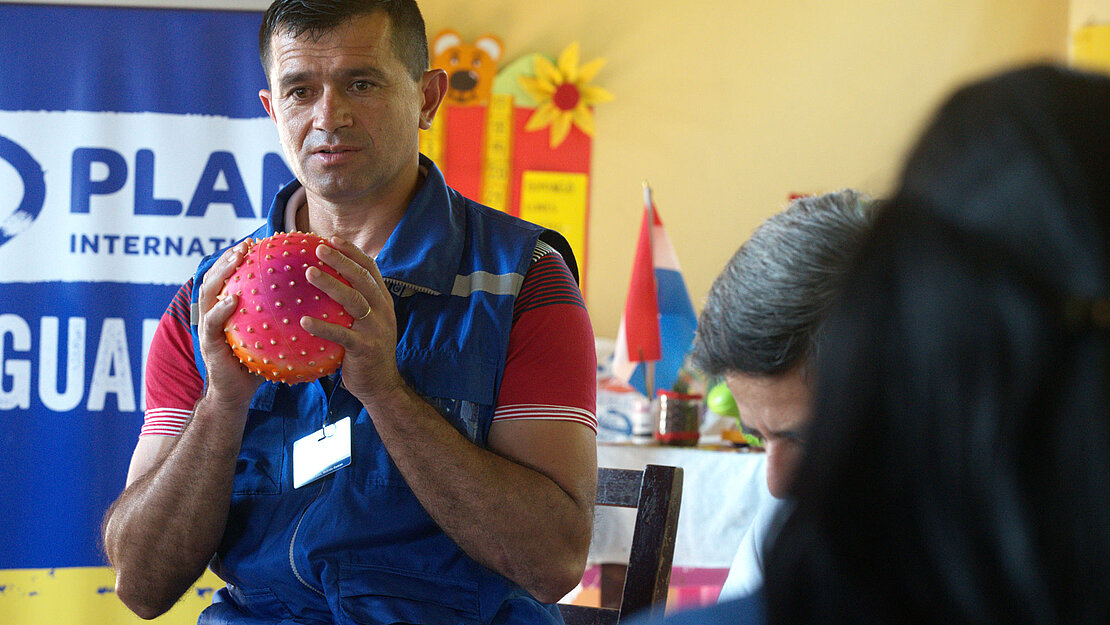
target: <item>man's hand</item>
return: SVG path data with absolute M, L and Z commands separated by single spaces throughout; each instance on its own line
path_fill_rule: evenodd
M 317 246 L 316 253 L 318 258 L 333 268 L 349 282 L 349 286 L 315 267 L 306 270 L 307 280 L 340 304 L 355 320 L 350 329 L 312 317 L 302 317 L 301 326 L 311 334 L 338 344 L 344 348 L 343 373 L 344 386 L 365 406 L 372 406 L 380 399 L 403 389 L 405 385 L 396 365 L 396 320 L 392 298 L 375 262 L 354 245 L 338 237 L 330 239 L 336 250 L 324 245 Z
M 228 344 L 224 333 L 225 324 L 234 312 L 240 298 L 232 294 L 218 297 L 225 283 L 245 258 L 248 243 L 243 242 L 227 250 L 206 273 L 198 295 L 200 313 L 199 328 L 200 348 L 207 372 L 206 398 L 222 406 L 239 408 L 247 406 L 263 380 L 246 369 L 235 355 Z

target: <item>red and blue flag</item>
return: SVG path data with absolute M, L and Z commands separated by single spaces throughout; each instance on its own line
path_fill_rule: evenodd
M 614 374 L 650 397 L 656 389 L 672 389 L 694 338 L 696 327 L 696 314 L 689 295 L 674 248 L 665 230 L 660 216 L 651 198 L 650 188 L 645 187 L 645 209 L 625 307 L 618 332 L 614 357 Z M 647 388 L 649 378 L 653 378 L 651 390 Z

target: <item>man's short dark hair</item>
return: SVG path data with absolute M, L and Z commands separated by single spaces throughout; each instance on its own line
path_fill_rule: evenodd
M 393 52 L 406 67 L 414 80 L 419 80 L 428 68 L 428 46 L 424 20 L 415 0 L 275 0 L 265 13 L 259 33 L 259 49 L 262 66 L 269 78 L 271 47 L 271 40 L 274 34 L 283 31 L 296 38 L 307 33 L 309 37 L 316 38 L 354 18 L 378 12 L 384 13 L 389 19 L 391 27 Z
M 774 375 L 788 371 L 805 362 L 815 352 L 821 323 L 830 304 L 834 300 L 841 278 L 870 227 L 875 211 L 869 198 L 853 189 L 795 200 L 783 211 L 767 219 L 738 250 L 714 282 L 699 320 L 693 355 L 694 364 L 709 376 L 737 373 L 752 375 Z

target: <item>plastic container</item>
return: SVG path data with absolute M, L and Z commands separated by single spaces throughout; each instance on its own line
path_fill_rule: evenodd
M 608 443 L 653 443 L 654 425 L 651 403 L 647 397 L 632 387 L 615 378 L 607 378 L 599 381 L 597 392 L 597 414 L 598 422 L 597 441 Z

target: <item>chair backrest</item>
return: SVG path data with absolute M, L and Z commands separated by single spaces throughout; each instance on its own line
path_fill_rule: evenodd
M 620 609 L 590 607 L 560 604 L 560 610 L 567 625 L 604 625 L 618 623 L 622 618 L 635 613 L 642 613 L 646 616 L 661 617 L 664 611 L 671 572 L 682 492 L 683 471 L 680 467 L 647 465 L 643 471 L 607 468 L 599 468 L 596 505 L 636 508 L 637 512 Z

